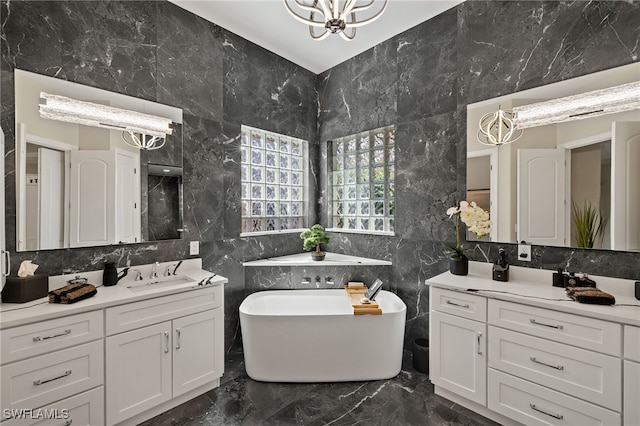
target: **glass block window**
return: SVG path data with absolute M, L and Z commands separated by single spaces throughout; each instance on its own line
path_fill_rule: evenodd
M 394 204 L 395 158 L 394 148 L 395 144 L 395 136 L 394 125 L 345 137 L 332 141 L 332 174 L 331 178 L 332 200 L 332 228 L 366 233 L 370 231 L 394 232 Z
M 241 127 L 241 199 L 242 233 L 248 233 L 293 230 L 300 230 L 306 227 L 307 185 L 307 176 L 308 152 L 307 141 L 246 126 Z

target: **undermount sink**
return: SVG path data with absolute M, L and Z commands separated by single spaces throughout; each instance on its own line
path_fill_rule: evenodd
M 127 287 L 130 291 L 135 292 L 155 290 L 155 289 L 173 286 L 182 284 L 193 283 L 197 283 L 192 278 L 185 276 L 171 276 L 169 277 L 165 277 L 143 281 L 128 285 Z

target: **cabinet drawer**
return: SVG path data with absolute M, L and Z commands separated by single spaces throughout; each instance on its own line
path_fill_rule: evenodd
M 451 314 L 473 320 L 486 322 L 486 312 L 487 302 L 485 297 L 473 295 L 467 293 L 448 290 L 435 287 L 431 287 L 431 306 L 433 310 Z
M 621 347 L 622 326 L 619 324 L 587 317 L 574 315 L 546 309 L 496 300 L 489 300 L 488 313 L 488 324 L 497 326 L 556 341 L 620 357 Z
M 1 346 L 0 351 L 2 364 L 8 363 L 87 342 L 103 337 L 103 314 L 100 310 L 32 324 L 6 329 L 0 331 Z
M 553 424 L 580 425 L 620 425 L 621 421 L 620 414 L 591 404 L 572 397 L 489 368 L 488 375 L 488 408 L 496 412 L 527 425 L 549 425 Z
M 104 424 L 104 387 L 100 387 L 90 390 L 39 409 L 35 409 L 30 412 L 24 412 L 22 416 L 2 423 L 2 426 L 42 426 L 49 425 L 53 426 L 72 425 L 99 425 Z
M 624 328 L 624 358 L 627 359 L 640 362 L 640 327 L 625 325 Z
M 490 326 L 489 332 L 489 366 L 502 371 L 603 406 L 619 412 L 621 408 L 621 359 L 593 352 Z
M 1 386 L 2 394 L 0 398 L 3 408 L 29 408 L 40 407 L 50 403 L 93 388 L 103 384 L 104 355 L 103 350 L 103 341 L 101 340 L 17 362 L 0 367 L 2 378 Z
M 106 309 L 106 334 L 111 335 L 135 329 L 210 309 L 222 306 L 223 302 L 223 286 L 218 286 L 196 290 L 117 306 Z

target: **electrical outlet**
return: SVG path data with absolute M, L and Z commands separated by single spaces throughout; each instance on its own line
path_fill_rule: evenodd
M 199 255 L 199 241 L 190 241 L 190 255 Z
M 519 260 L 528 262 L 531 261 L 531 245 L 527 244 L 519 244 L 518 247 L 518 258 Z

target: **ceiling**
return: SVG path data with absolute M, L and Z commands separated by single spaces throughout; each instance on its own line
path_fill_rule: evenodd
M 358 28 L 355 40 L 346 41 L 336 34 L 319 41 L 312 40 L 307 26 L 297 21 L 289 15 L 282 0 L 169 0 L 173 3 L 197 15 L 269 50 L 317 74 L 322 72 L 412 27 L 433 17 L 462 2 L 464 0 L 389 0 L 387 8 L 379 19 L 368 25 Z

